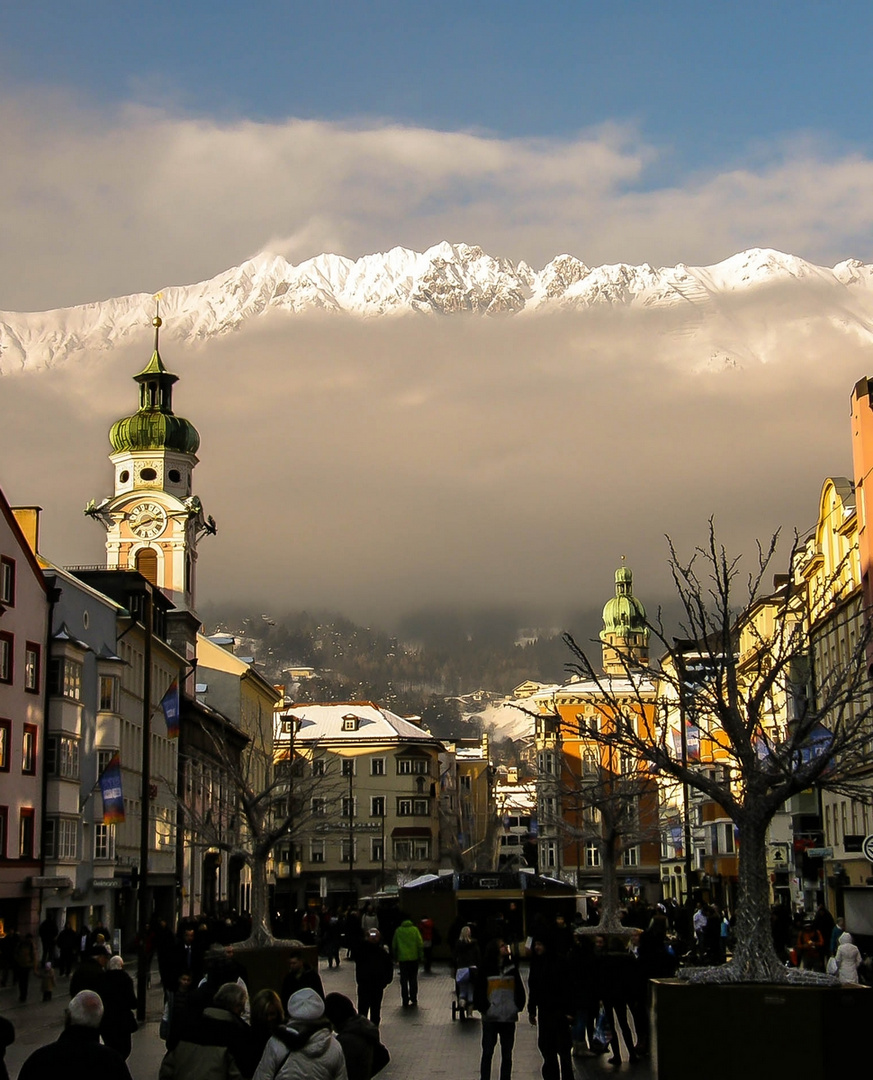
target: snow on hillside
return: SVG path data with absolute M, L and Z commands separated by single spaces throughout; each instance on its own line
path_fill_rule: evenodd
M 355 317 L 484 315 L 525 317 L 609 309 L 671 310 L 685 325 L 673 327 L 673 333 L 693 333 L 732 299 L 772 291 L 838 323 L 843 330 L 873 338 L 873 267 L 850 259 L 830 269 L 769 249 L 750 249 L 711 267 L 660 267 L 619 264 L 590 267 L 570 254 L 561 254 L 540 270 L 489 255 L 479 247 L 443 242 L 422 253 L 399 247 L 355 260 L 325 253 L 295 266 L 276 254 L 263 253 L 207 281 L 164 289 L 161 310 L 169 338 L 193 344 L 235 331 L 272 311 L 295 317 L 305 313 L 340 314 Z M 0 373 L 52 367 L 82 352 L 106 350 L 135 336 L 140 340 L 155 311 L 151 294 L 136 294 L 77 307 L 36 313 L 0 312 Z M 726 341 L 715 341 L 712 356 L 725 349 Z M 741 326 L 737 330 L 739 353 L 744 353 Z M 756 356 L 753 346 L 745 354 Z

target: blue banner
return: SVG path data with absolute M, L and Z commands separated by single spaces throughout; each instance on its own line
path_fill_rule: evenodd
M 179 685 L 178 680 L 173 680 L 161 700 L 160 704 L 163 711 L 167 728 L 167 738 L 179 738 L 180 704 Z
M 124 822 L 125 818 L 120 759 L 120 755 L 116 752 L 112 757 L 101 775 L 99 781 L 103 802 L 103 824 L 109 824 Z

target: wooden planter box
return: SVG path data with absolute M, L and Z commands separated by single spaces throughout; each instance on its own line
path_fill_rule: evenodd
M 675 979 L 653 981 L 652 1054 L 653 1075 L 660 1080 L 749 1080 L 753 1077 L 795 1077 L 804 1080 L 826 1080 L 865 1075 L 871 1059 L 870 1040 L 873 1035 L 873 991 L 865 987 L 794 986 L 778 984 L 694 984 Z
M 251 999 L 262 989 L 271 989 L 279 993 L 284 979 L 288 973 L 288 962 L 289 948 L 284 943 L 269 947 L 245 948 L 234 947 L 234 958 L 245 966 L 247 974 L 247 988 Z M 318 949 L 314 946 L 305 946 L 305 962 L 316 971 L 318 970 Z M 283 1001 L 283 1008 L 287 1004 Z

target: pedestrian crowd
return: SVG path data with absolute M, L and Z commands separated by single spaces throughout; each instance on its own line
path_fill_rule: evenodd
M 165 999 L 160 1034 L 166 1049 L 158 1080 L 371 1080 L 391 1058 L 379 1035 L 383 998 L 397 971 L 402 1009 L 417 1008 L 420 969 L 428 971 L 440 934 L 429 916 L 415 921 L 393 908 L 377 912 L 369 906 L 360 911 L 306 910 L 293 919 L 297 938 L 285 945 L 286 969 L 250 997 L 250 978 L 233 945 L 248 929 L 242 921 L 185 921 L 175 935 L 163 920 L 155 920 L 145 944 L 148 963 L 156 956 Z M 574 1080 L 573 1058 L 610 1054 L 609 1063 L 620 1065 L 624 1047 L 631 1061 L 649 1053 L 650 981 L 674 975 L 680 962 L 720 964 L 728 957 L 734 935 L 731 920 L 717 907 L 700 902 L 694 912 L 665 903 L 650 908 L 636 900 L 622 913 L 622 925 L 599 926 L 596 908 L 586 923 L 578 913 L 569 923 L 563 914 L 537 916 L 524 943 L 517 911 L 495 912 L 482 926 L 459 920 L 447 931 L 455 990 L 454 1014 L 465 1020 L 477 1011 L 481 1019 L 480 1080 L 490 1080 L 494 1058 L 499 1056 L 499 1080 L 510 1080 L 517 1023 L 525 1011 L 536 1030 L 543 1080 Z M 64 1029 L 57 1041 L 35 1051 L 23 1065 L 19 1080 L 31 1080 L 61 1072 L 67 1080 L 89 1077 L 126 1078 L 138 1000 L 121 956 L 112 954 L 106 927 L 56 929 L 48 919 L 39 928 L 40 958 L 32 935 L 0 935 L 0 984 L 11 976 L 25 1002 L 31 974 L 39 978 L 44 1001 L 52 998 L 57 975 L 71 974 Z M 842 983 L 870 982 L 871 970 L 843 924 L 820 905 L 813 918 L 795 917 L 775 906 L 772 913 L 773 942 L 787 964 L 830 973 Z M 320 953 L 332 968 L 350 960 L 355 968 L 356 1001 L 337 993 L 326 994 L 316 963 Z M 0 1080 L 7 1080 L 2 1056 L 16 1034 L 9 1021 L 0 1017 Z M 527 987 L 518 965 L 529 958 Z

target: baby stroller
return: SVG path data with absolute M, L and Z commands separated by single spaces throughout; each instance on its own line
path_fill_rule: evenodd
M 452 1003 L 452 1020 L 459 1019 L 463 1021 L 470 1017 L 473 1009 L 473 988 L 477 969 L 473 967 L 459 967 L 455 974 L 455 997 Z

